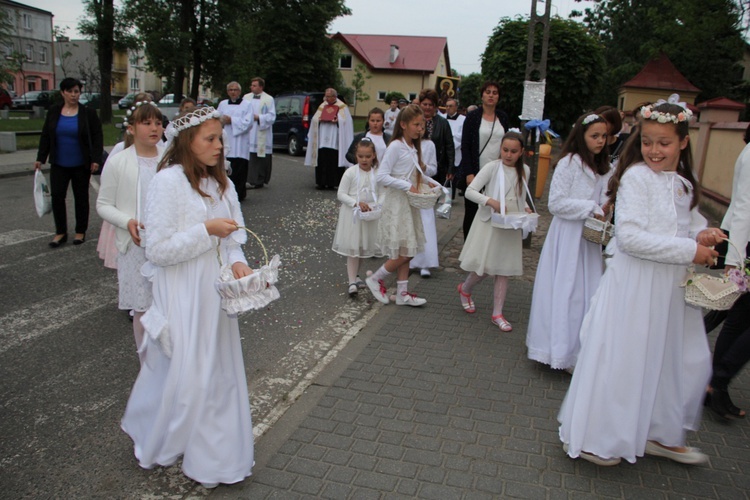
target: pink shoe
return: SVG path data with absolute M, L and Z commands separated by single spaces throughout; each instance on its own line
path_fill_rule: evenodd
M 465 311 L 470 314 L 475 313 L 476 309 L 470 294 L 464 293 L 462 287 L 463 283 L 460 283 L 457 288 L 459 293 L 462 306 Z
M 502 332 L 508 332 L 512 331 L 512 325 L 506 320 L 502 314 L 498 315 L 492 317 L 492 323 L 498 326 Z

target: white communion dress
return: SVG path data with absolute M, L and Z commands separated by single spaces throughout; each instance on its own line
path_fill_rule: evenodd
M 339 185 L 337 197 L 342 204 L 340 210 L 332 247 L 334 252 L 349 257 L 378 257 L 383 256 L 378 239 L 378 230 L 379 220 L 368 221 L 356 219 L 353 210 L 358 200 L 371 206 L 378 202 L 382 202 L 382 193 L 376 181 L 374 169 L 364 172 L 357 164 L 346 169 Z
M 221 309 L 220 297 L 213 285 L 220 273 L 216 247 L 219 240 L 223 263 L 246 262 L 240 245 L 247 237 L 239 231 L 222 240 L 208 235 L 204 221 L 219 217 L 233 218 L 239 225 L 244 225 L 235 190 L 230 186 L 220 198 L 216 181 L 211 178 L 202 180 L 201 187 L 211 198 L 202 197 L 190 185 L 180 165 L 175 165 L 158 172 L 150 185 L 146 216 L 146 254 L 150 262 L 144 266 L 144 273 L 152 278 L 154 302 L 142 319 L 147 334 L 141 349 L 145 356 L 142 367 L 131 393 L 121 424 L 123 430 L 133 439 L 136 458 L 142 468 L 173 465 L 181 456 L 183 474 L 201 483 L 236 483 L 250 475 L 253 463 L 253 436 L 248 392 L 237 318 L 231 318 Z
M 644 453 L 647 440 L 654 440 L 667 446 L 685 446 L 685 430 L 698 430 L 702 410 L 702 402 L 711 371 L 710 355 L 700 309 L 685 304 L 682 283 L 696 250 L 695 236 L 707 223 L 696 209 L 690 209 L 691 195 L 689 182 L 673 172 L 654 172 L 644 164 L 635 164 L 623 175 L 617 195 L 616 249 L 581 327 L 581 350 L 569 389 L 559 414 L 561 440 L 568 445 L 568 454 L 575 458 L 583 451 L 605 458 L 622 458 L 632 463 Z

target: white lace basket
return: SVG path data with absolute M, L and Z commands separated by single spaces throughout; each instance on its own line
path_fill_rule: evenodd
M 438 186 L 435 188 L 431 188 L 427 183 L 422 183 L 420 186 L 420 191 L 418 194 L 407 190 L 407 196 L 410 206 L 420 209 L 430 209 L 434 207 L 442 194 L 442 186 Z
M 215 287 L 221 298 L 221 307 L 230 315 L 236 315 L 247 311 L 261 309 L 281 296 L 275 285 L 278 281 L 278 272 L 280 265 L 280 255 L 274 255 L 269 262 L 265 246 L 257 235 L 246 227 L 238 227 L 245 230 L 257 240 L 263 250 L 265 265 L 258 269 L 254 270 L 252 274 L 239 279 L 235 279 L 230 265 L 223 265 L 221 259 L 218 245 L 217 251 L 221 268 L 220 276 L 215 283 Z
M 359 206 L 353 208 L 354 215 L 358 220 L 367 221 L 372 221 L 379 220 L 382 215 L 382 205 L 378 204 L 370 204 L 370 210 L 365 212 L 360 209 Z
M 738 285 L 725 276 L 713 276 L 706 273 L 694 273 L 694 266 L 690 266 L 687 277 L 681 286 L 685 287 L 685 300 L 687 304 L 712 310 L 729 310 L 737 299 L 742 295 Z M 736 248 L 732 242 L 726 239 L 727 242 Z
M 614 225 L 608 221 L 602 221 L 592 217 L 585 219 L 582 237 L 588 241 L 606 246 L 614 235 Z

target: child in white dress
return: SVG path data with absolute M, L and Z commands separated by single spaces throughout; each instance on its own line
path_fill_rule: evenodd
M 534 284 L 526 343 L 529 359 L 549 365 L 554 369 L 573 369 L 580 346 L 578 335 L 582 321 L 603 272 L 602 246 L 582 238 L 584 221 L 589 217 L 604 218 L 609 209 L 606 194 L 606 188 L 611 172 L 606 145 L 608 127 L 606 121 L 597 114 L 585 114 L 578 119 L 564 144 L 551 181 L 548 203 L 548 208 L 553 217 L 541 253 Z
M 708 246 L 719 242 L 724 235 L 719 229 L 705 229 L 706 222 L 697 209 L 699 186 L 693 175 L 688 130 L 689 112 L 685 106 L 663 102 L 641 108 L 641 126 L 626 145 L 611 184 L 610 194 L 617 213 L 615 232 L 616 249 L 581 327 L 582 346 L 569 389 L 560 412 L 560 437 L 569 456 L 582 458 L 600 465 L 615 465 L 624 459 L 632 463 L 645 453 L 688 464 L 704 463 L 708 458 L 697 449 L 685 447 L 685 431 L 699 429 L 703 398 L 711 371 L 710 355 L 700 309 L 686 304 L 683 284 L 689 263 L 708 266 L 718 254 Z
M 420 213 L 425 239 L 424 250 L 420 253 L 414 256 L 409 265 L 410 269 L 414 270 L 419 269 L 421 277 L 428 278 L 431 276 L 429 269 L 439 267 L 439 262 L 435 208 L 431 207 L 432 208 L 420 209 Z M 424 173 L 430 177 L 436 175 L 438 171 L 437 155 L 435 145 L 431 140 L 425 139 L 420 142 L 423 162 L 425 166 Z
M 138 101 L 129 120 L 124 150 L 110 159 L 102 172 L 100 189 L 97 200 L 97 213 L 115 228 L 115 244 L 118 250 L 117 265 L 119 296 L 119 310 L 133 310 L 133 329 L 136 346 L 139 353 L 143 343 L 144 330 L 140 319 L 152 303 L 151 284 L 141 275 L 141 267 L 147 260 L 141 241 L 145 204 L 148 189 L 162 155 L 161 139 L 163 130 L 161 111 L 151 102 Z
M 153 303 L 142 319 L 147 333 L 143 348 L 145 359 L 128 401 L 120 427 L 133 439 L 135 456 L 144 469 L 175 464 L 181 456 L 183 473 L 208 489 L 221 483 L 236 483 L 250 475 L 253 463 L 253 434 L 247 385 L 237 317 L 228 315 L 221 307 L 221 299 L 214 285 L 221 272 L 217 249 L 237 279 L 252 274 L 239 244 L 246 241 L 246 232 L 237 230 L 244 224 L 237 195 L 226 174 L 223 163 L 222 126 L 214 109 L 205 106 L 174 120 L 173 142 L 165 153 L 149 189 L 145 226 L 146 255 L 149 261 L 142 270 L 153 282 Z
M 377 271 L 367 278 L 365 282 L 375 298 L 385 304 L 390 303 L 384 279 L 393 272 L 397 273 L 396 305 L 420 306 L 426 303 L 425 299 L 408 292 L 409 263 L 413 256 L 424 250 L 425 238 L 419 209 L 408 204 L 407 191 L 418 193 L 418 187 L 423 178 L 424 167 L 421 155 L 420 142 L 424 129 L 424 118 L 421 108 L 413 104 L 405 107 L 399 115 L 392 138 L 377 173 L 377 181 L 384 188 L 383 203 L 383 211 L 378 230 L 378 238 L 383 251 L 389 258 Z
M 378 242 L 378 220 L 363 220 L 358 217 L 360 213 L 376 212 L 380 210 L 379 201 L 382 201 L 382 194 L 376 181 L 374 169 L 378 163 L 374 141 L 367 138 L 361 138 L 356 147 L 355 154 L 357 165 L 347 168 L 338 187 L 338 199 L 342 204 L 340 210 L 332 248 L 334 252 L 347 257 L 348 293 L 352 298 L 357 295 L 358 289 L 366 286 L 359 276 L 360 258 L 379 257 L 383 255 Z
M 465 192 L 466 198 L 478 204 L 479 208 L 459 258 L 461 268 L 469 273 L 464 282 L 458 285 L 458 291 L 462 306 L 468 314 L 476 311 L 471 295 L 474 287 L 488 275 L 494 276 L 494 305 L 492 315 L 492 323 L 498 326 L 501 331 L 508 332 L 513 328 L 502 314 L 508 285 L 508 276 L 517 276 L 523 274 L 522 255 L 522 230 L 496 228 L 491 225 L 491 213 L 500 213 L 500 189 L 504 192 L 507 213 L 531 212 L 526 203 L 526 180 L 529 174 L 529 168 L 523 164 L 524 145 L 522 136 L 518 129 L 510 129 L 503 137 L 501 145 L 500 159 L 489 163 L 481 168 Z M 486 195 L 480 192 L 484 187 Z

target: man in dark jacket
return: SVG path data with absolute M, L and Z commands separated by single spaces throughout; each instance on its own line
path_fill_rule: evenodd
M 438 172 L 434 179 L 444 185 L 446 178 L 452 177 L 454 172 L 455 148 L 451 128 L 446 119 L 437 114 L 438 93 L 433 89 L 423 89 L 419 95 L 419 104 L 423 111 L 425 120 L 425 132 L 423 138 L 431 140 L 435 144 L 438 167 Z

